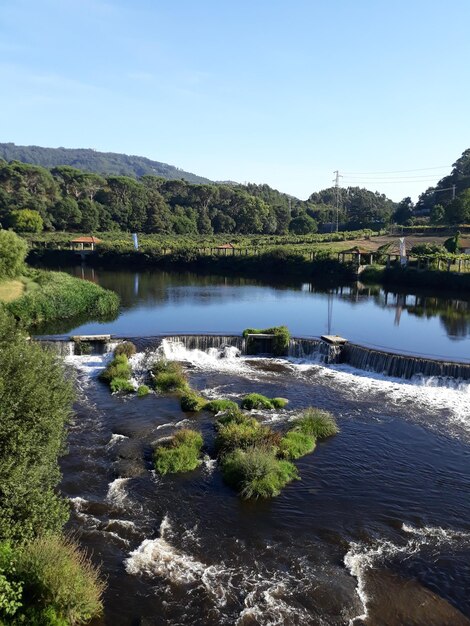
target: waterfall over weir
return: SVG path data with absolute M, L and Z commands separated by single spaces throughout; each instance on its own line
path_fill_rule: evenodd
M 291 338 L 287 357 L 326 364 L 346 364 L 358 369 L 396 378 L 411 379 L 418 376 L 440 378 L 444 379 L 449 378 L 470 381 L 470 363 L 443 361 L 424 357 L 387 352 L 351 343 L 340 345 L 332 345 L 319 338 Z M 238 335 L 181 334 L 176 335 L 128 338 L 136 344 L 138 351 L 155 350 L 161 345 L 163 340 L 189 351 L 197 350 L 202 352 L 219 351 L 219 359 L 230 354 L 225 350 L 236 349 L 240 355 L 246 355 L 246 343 L 244 338 Z M 48 338 L 37 338 L 44 345 L 52 349 L 58 354 L 65 357 L 80 354 L 101 354 L 112 351 L 119 340 L 115 339 L 107 342 L 99 341 L 95 342 L 91 341 L 83 342 L 72 341 L 68 338 Z
M 464 380 L 470 380 L 470 364 L 455 362 L 449 362 L 418 356 L 400 354 L 381 351 L 350 343 L 342 345 L 338 362 L 345 363 L 359 369 L 376 372 L 391 377 L 410 379 L 416 376 L 452 378 Z

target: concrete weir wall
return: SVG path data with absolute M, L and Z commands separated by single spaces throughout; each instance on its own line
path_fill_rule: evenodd
M 351 343 L 342 338 L 291 338 L 287 357 L 326 364 L 346 364 L 358 369 L 398 378 L 411 379 L 418 376 L 460 379 L 466 381 L 470 380 L 470 363 L 437 360 L 420 356 L 388 352 Z M 179 334 L 179 335 L 127 338 L 135 343 L 139 351 L 156 349 L 164 339 L 171 342 L 179 342 L 188 350 L 196 350 L 207 351 L 211 349 L 221 350 L 226 347 L 236 347 L 242 354 L 246 354 L 246 341 L 241 335 Z M 62 356 L 77 354 L 102 354 L 108 351 L 113 344 L 120 340 L 109 335 L 95 336 L 53 337 L 37 337 L 43 344 L 53 349 Z M 256 338 L 259 343 L 257 354 L 270 357 L 272 337 L 263 335 Z

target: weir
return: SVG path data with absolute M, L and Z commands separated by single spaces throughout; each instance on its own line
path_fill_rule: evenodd
M 400 354 L 377 350 L 351 343 L 347 343 L 342 347 L 338 362 L 347 364 L 359 369 L 378 373 L 393 377 L 410 379 L 416 376 L 433 377 L 447 377 L 465 380 L 470 380 L 470 364 L 440 360 L 417 356 Z
M 332 344 L 320 338 L 290 338 L 287 357 L 326 364 L 346 364 L 358 369 L 397 378 L 410 379 L 417 376 L 460 379 L 470 381 L 470 363 L 446 361 L 420 356 L 388 352 L 351 343 Z M 179 334 L 148 337 L 126 338 L 134 342 L 139 351 L 158 349 L 164 339 L 168 342 L 181 345 L 187 350 L 198 350 L 205 352 L 217 349 L 223 357 L 225 348 L 236 348 L 241 355 L 246 355 L 246 340 L 240 335 Z M 96 338 L 91 337 L 73 338 L 39 337 L 35 339 L 64 357 L 83 354 L 102 354 L 111 351 L 119 339 L 108 336 Z M 266 341 L 266 354 L 269 355 L 269 345 Z

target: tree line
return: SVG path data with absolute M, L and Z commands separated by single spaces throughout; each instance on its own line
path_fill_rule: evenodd
M 330 223 L 333 229 L 337 210 L 331 205 L 334 189 L 320 192 L 303 201 L 273 189 L 267 185 L 209 184 L 193 184 L 183 180 L 169 180 L 155 176 L 145 175 L 138 179 L 125 176 L 103 175 L 83 171 L 69 166 L 60 166 L 50 169 L 17 161 L 0 162 L 0 222 L 3 228 L 12 228 L 20 232 L 61 231 L 90 232 L 120 230 L 124 231 L 181 235 L 240 234 L 308 234 L 317 232 L 318 226 Z M 388 221 L 393 212 L 394 203 L 383 195 L 357 188 L 343 189 L 339 218 L 344 228 L 376 227 Z

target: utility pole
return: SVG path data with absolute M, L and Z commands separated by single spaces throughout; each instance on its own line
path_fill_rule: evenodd
M 339 228 L 339 214 L 340 196 L 339 179 L 344 176 L 339 174 L 339 170 L 337 170 L 333 172 L 335 175 L 335 179 L 334 177 L 333 181 L 335 184 L 335 197 L 336 219 L 336 232 L 338 232 Z
M 452 200 L 455 200 L 456 192 L 456 186 L 454 183 L 452 186 Z

